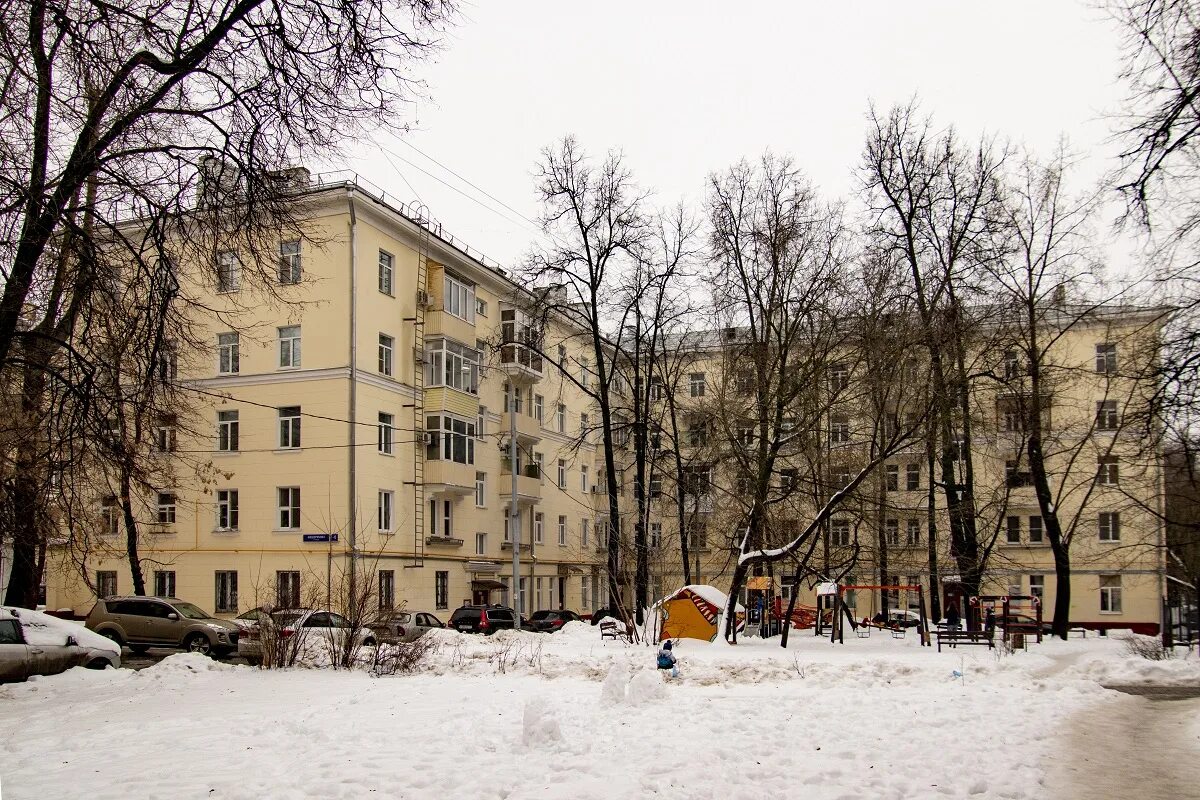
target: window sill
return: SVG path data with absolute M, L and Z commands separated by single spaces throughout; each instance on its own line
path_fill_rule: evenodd
M 297 371 L 302 369 L 301 365 L 293 365 L 283 366 L 281 365 L 276 368 L 276 372 L 284 372 Z
M 217 377 L 235 377 L 240 375 L 240 371 L 236 372 L 223 372 L 219 371 L 216 373 Z
M 1121 540 L 1117 539 L 1098 539 L 1098 544 L 1103 545 L 1121 545 Z
M 292 534 L 301 532 L 300 528 L 276 528 L 272 529 L 272 533 L 287 534 Z
M 275 448 L 272 452 L 276 454 L 295 453 L 301 452 L 304 449 L 301 447 L 293 447 L 289 448 Z
M 215 535 L 235 535 L 240 534 L 240 528 L 214 528 L 211 532 Z
M 377 451 L 379 455 L 384 456 L 391 458 L 395 457 L 394 451 L 391 452 Z
M 1123 611 L 1104 611 L 1102 609 L 1099 613 L 1106 616 L 1119 616 L 1123 615 Z

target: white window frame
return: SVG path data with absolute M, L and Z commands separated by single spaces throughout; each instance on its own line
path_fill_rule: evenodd
M 692 398 L 701 398 L 705 396 L 706 392 L 706 377 L 704 372 L 697 373 L 689 373 L 689 396 Z
M 1005 544 L 1013 545 L 1017 545 L 1022 542 L 1021 529 L 1021 517 L 1015 514 L 1006 516 L 1005 533 Z
M 1098 541 L 1106 543 L 1119 543 L 1121 540 L 1121 524 L 1119 512 L 1098 512 Z
M 544 423 L 544 395 L 534 394 L 533 413 L 534 419 L 540 424 Z
M 278 369 L 292 369 L 299 368 L 302 363 L 302 325 L 289 325 L 277 328 L 278 352 Z
M 555 418 L 555 424 L 556 430 L 560 433 L 565 433 L 566 417 L 566 404 L 558 403 Z
M 589 478 L 589 471 L 588 466 L 585 464 L 580 466 L 581 492 L 587 494 L 591 490 L 588 482 Z
M 215 596 L 214 610 L 219 613 L 236 613 L 238 609 L 238 572 L 234 570 L 214 570 Z
M 123 511 L 116 496 L 112 496 L 104 500 L 101 505 L 101 515 L 104 525 L 104 530 L 107 535 L 119 535 L 122 519 L 123 521 Z
M 238 409 L 224 409 L 217 412 L 218 417 L 217 448 L 218 452 L 238 452 L 240 447 L 240 415 Z
M 474 325 L 476 312 L 475 299 L 475 287 L 464 282 L 446 273 L 444 276 L 443 311 Z
M 1119 486 L 1119 461 L 1116 457 L 1110 456 L 1100 457 L 1098 464 L 1098 475 L 1097 480 L 1099 485 L 1106 486 Z
M 1103 400 L 1097 401 L 1096 422 L 1096 430 L 1102 432 L 1112 432 L 1118 430 L 1120 423 L 1118 405 L 1116 400 Z
M 378 288 L 380 292 L 386 295 L 395 297 L 394 268 L 394 256 L 388 252 L 380 249 L 378 257 Z
M 557 486 L 560 488 L 566 488 L 566 471 L 567 473 L 566 462 L 564 459 L 559 459 L 557 466 Z
M 1045 584 L 1045 576 L 1040 574 L 1031 574 L 1029 577 L 1029 594 L 1037 598 L 1044 602 Z
M 234 251 L 221 251 L 216 255 L 217 277 L 217 293 L 233 293 L 240 290 L 241 278 L 241 267 L 240 260 Z
M 906 546 L 919 546 L 921 543 L 921 524 L 920 520 L 909 518 L 906 522 L 906 527 L 905 542 Z
M 378 370 L 381 375 L 388 377 L 393 376 L 394 366 L 395 338 L 387 334 L 380 332 L 378 336 Z
M 661 522 L 657 521 L 653 521 L 649 523 L 649 546 L 652 548 L 661 548 L 663 537 L 663 526 Z
M 437 460 L 470 465 L 475 463 L 476 438 L 475 433 L 475 421 L 440 411 L 440 413 L 426 415 L 426 434 L 429 438 L 429 442 L 426 446 L 426 459 Z
M 159 597 L 176 597 L 176 571 L 172 570 L 154 570 L 154 596 Z
M 590 534 L 590 518 L 585 517 L 581 519 L 581 548 L 586 550 L 589 546 Z
M 477 508 L 486 508 L 487 481 L 487 473 L 482 471 L 476 471 L 475 478 L 475 504 Z
M 898 547 L 900 543 L 899 536 L 899 520 L 894 518 L 885 519 L 885 541 L 888 547 Z
M 239 527 L 239 493 L 237 489 L 228 488 L 216 490 L 216 529 L 220 531 L 237 531 Z
M 831 418 L 830 425 L 830 444 L 849 444 L 850 440 L 850 420 L 848 416 L 844 415 L 836 415 Z
M 277 510 L 276 521 L 278 525 L 277 530 L 286 531 L 300 530 L 301 524 L 301 489 L 297 486 L 287 486 L 285 487 L 277 487 Z
M 380 489 L 378 492 L 377 513 L 378 532 L 384 532 L 389 533 L 394 530 L 394 523 L 395 495 L 393 490 Z
M 476 555 L 487 555 L 487 532 L 476 532 L 475 541 L 475 551 Z
M 830 540 L 831 546 L 842 547 L 849 546 L 851 534 L 851 527 L 848 519 L 840 518 L 834 518 L 830 524 Z
M 378 412 L 377 447 L 379 453 L 385 455 L 394 455 L 395 434 L 394 415 L 386 412 Z
M 278 449 L 285 450 L 296 450 L 301 448 L 302 420 L 301 406 L 278 407 Z
M 1123 587 L 1120 575 L 1103 575 L 1099 575 L 1099 593 L 1100 613 L 1117 615 L 1123 613 L 1122 592 Z M 1110 584 L 1105 586 L 1106 578 Z
M 224 332 L 217 335 L 218 343 L 217 347 L 218 353 L 218 366 L 217 371 L 219 375 L 235 375 L 240 373 L 240 334 L 236 332 Z
M 157 492 L 156 501 L 156 522 L 160 525 L 172 525 L 176 523 L 178 496 L 173 492 Z
M 559 515 L 557 525 L 557 541 L 560 546 L 565 546 L 567 543 L 567 519 L 566 515 Z
M 302 279 L 302 247 L 300 239 L 281 241 L 279 247 L 279 270 L 278 277 L 280 285 L 295 285 L 300 283 Z
M 1028 540 L 1029 544 L 1034 545 L 1040 545 L 1045 543 L 1045 529 L 1041 515 L 1032 515 L 1027 518 Z M 1037 533 L 1035 538 L 1035 530 Z
M 1118 365 L 1118 361 L 1117 344 L 1105 342 L 1095 344 L 1095 371 L 1099 374 L 1113 374 L 1117 371 Z
M 446 387 L 477 396 L 479 391 L 480 369 L 480 352 L 475 349 L 441 336 L 429 339 L 425 344 L 425 381 L 427 387 Z
M 534 517 L 534 530 L 533 532 L 535 544 L 544 544 L 544 512 L 535 512 Z

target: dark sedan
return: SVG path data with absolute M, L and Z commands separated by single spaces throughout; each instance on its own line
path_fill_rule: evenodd
M 540 610 L 533 613 L 525 627 L 529 630 L 537 632 L 554 632 L 559 630 L 568 622 L 581 621 L 580 615 L 568 610 Z

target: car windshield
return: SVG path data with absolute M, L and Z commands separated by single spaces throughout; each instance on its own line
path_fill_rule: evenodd
M 272 620 L 277 624 L 284 627 L 294 625 L 307 612 L 277 612 L 271 615 Z
M 260 619 L 263 613 L 261 609 L 256 608 L 243 613 L 237 617 L 237 619 L 248 620 L 254 620 L 256 621 Z
M 173 603 L 172 606 L 182 617 L 190 619 L 208 619 L 212 616 L 199 608 L 189 603 Z
M 533 613 L 530 619 L 536 621 L 548 619 L 553 616 L 553 612 L 546 610 L 540 610 Z

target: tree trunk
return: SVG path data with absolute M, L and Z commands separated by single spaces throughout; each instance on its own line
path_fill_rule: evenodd
M 691 585 L 693 581 L 686 527 L 685 494 L 682 482 L 683 466 L 679 443 L 679 434 L 677 410 L 674 398 L 674 386 L 664 383 L 671 429 L 671 439 L 676 445 L 672 448 L 676 478 L 674 482 L 675 488 L 677 521 L 679 534 L 681 559 L 683 567 L 684 585 Z
M 144 576 L 140 563 L 138 544 L 138 528 L 132 505 L 132 492 L 130 475 L 127 467 L 123 467 L 121 471 L 120 499 L 126 536 L 126 555 L 131 572 L 131 576 L 134 594 L 138 596 L 146 596 Z
M 737 600 L 749 570 L 748 563 L 738 563 L 735 569 L 728 598 L 725 620 L 725 630 L 724 634 L 726 641 L 736 645 L 736 612 Z
M 927 542 L 930 586 L 930 613 L 935 623 L 942 618 L 941 607 L 940 574 L 938 566 L 936 515 L 936 483 L 934 479 L 935 469 L 934 442 L 932 436 L 927 433 L 925 438 L 928 484 L 927 509 L 928 538 Z

